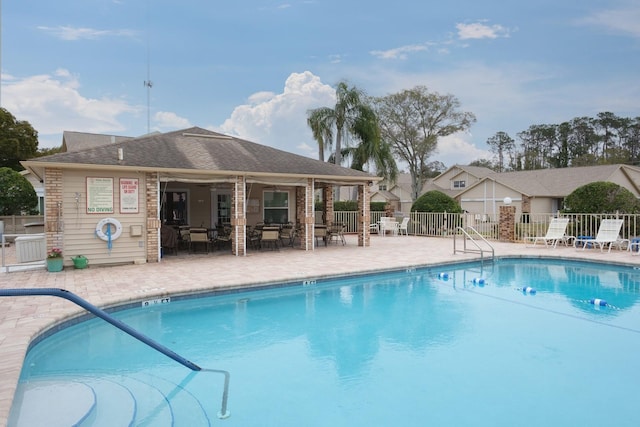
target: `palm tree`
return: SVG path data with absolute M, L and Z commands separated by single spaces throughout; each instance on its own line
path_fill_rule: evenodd
M 335 133 L 335 152 L 330 156 L 329 161 L 340 165 L 344 156 L 352 156 L 352 168 L 362 170 L 365 164 L 372 160 L 378 173 L 388 179 L 395 180 L 397 173 L 397 167 L 389 146 L 380 139 L 380 131 L 376 114 L 367 101 L 365 94 L 354 86 L 349 87 L 345 81 L 338 83 L 336 90 L 336 103 L 334 108 L 326 107 L 309 110 L 307 122 L 319 147 L 319 160 L 324 161 L 324 152 L 326 148 L 332 148 Z M 343 142 L 350 134 L 358 142 L 357 146 L 342 148 Z

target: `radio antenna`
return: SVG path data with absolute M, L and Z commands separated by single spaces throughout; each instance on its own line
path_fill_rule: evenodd
M 143 84 L 147 89 L 147 134 L 151 133 L 150 132 L 150 102 L 151 88 L 154 86 L 150 78 L 150 33 L 149 2 L 147 2 L 147 80 L 144 81 Z

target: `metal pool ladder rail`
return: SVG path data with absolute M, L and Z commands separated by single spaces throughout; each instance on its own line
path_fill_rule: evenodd
M 230 376 L 229 372 L 222 370 L 204 369 L 192 362 L 174 352 L 168 348 L 139 332 L 117 319 L 113 317 L 105 311 L 97 307 L 75 294 L 67 290 L 58 288 L 27 288 L 23 289 L 0 289 L 0 297 L 4 296 L 8 297 L 23 296 L 56 296 L 70 301 L 109 323 L 152 348 L 195 372 L 196 371 L 218 373 L 223 374 L 225 378 L 221 407 L 218 418 L 227 418 L 231 415 L 227 410 L 228 391 Z
M 454 254 L 458 252 L 467 253 L 480 253 L 481 257 L 481 260 L 484 260 L 484 255 L 485 251 L 491 253 L 491 259 L 493 259 L 495 255 L 494 249 L 490 242 L 476 230 L 472 226 L 467 226 L 468 231 L 464 228 L 459 226 L 456 230 L 462 233 L 463 245 L 462 249 L 457 249 L 457 245 L 456 245 L 458 233 L 455 233 L 453 242 Z M 484 243 L 488 248 L 483 249 L 474 237 L 474 236 Z M 476 248 L 467 248 L 467 242 L 470 241 Z

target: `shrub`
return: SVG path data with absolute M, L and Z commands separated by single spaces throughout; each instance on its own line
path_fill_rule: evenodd
M 640 212 L 640 204 L 634 195 L 627 189 L 611 182 L 597 181 L 580 187 L 573 191 L 565 200 L 565 207 L 564 211 L 568 213 L 622 213 L 631 214 Z
M 457 213 L 461 213 L 462 210 L 458 202 L 449 196 L 437 190 L 433 190 L 425 193 L 416 200 L 411 207 L 411 212 L 438 212 Z

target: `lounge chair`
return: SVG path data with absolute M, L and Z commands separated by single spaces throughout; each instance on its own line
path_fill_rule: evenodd
M 550 223 L 545 236 L 531 236 L 525 238 L 525 242 L 533 243 L 533 247 L 540 241 L 544 242 L 545 246 L 548 247 L 556 248 L 558 241 L 568 241 L 566 240 L 573 238 L 573 236 L 565 236 L 567 227 L 569 222 L 569 218 L 553 218 Z
M 599 247 L 602 252 L 606 244 L 609 245 L 608 253 L 611 251 L 612 246 L 617 245 L 622 245 L 627 239 L 620 239 L 619 235 L 623 224 L 624 220 L 620 219 L 605 219 L 601 222 L 596 238 L 577 238 L 574 242 L 574 248 L 582 247 L 582 251 L 589 247 Z

